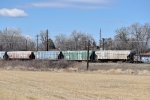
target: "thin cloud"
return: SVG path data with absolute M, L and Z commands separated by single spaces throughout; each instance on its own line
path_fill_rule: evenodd
M 11 9 L 6 8 L 2 8 L 1 10 L 0 8 L 0 16 L 14 17 L 23 17 L 27 16 L 27 12 L 26 14 L 25 11 L 20 9 L 15 8 Z
M 60 8 L 66 8 L 70 7 L 75 8 L 101 8 L 111 4 L 113 0 L 46 0 L 48 1 L 40 2 L 36 2 L 31 4 L 32 7 L 45 7 Z
M 76 3 L 89 4 L 102 4 L 102 5 L 110 2 L 112 0 L 61 0 L 65 2 Z
M 37 3 L 32 3 L 31 5 L 34 7 L 59 7 L 60 8 L 65 7 L 69 7 L 70 5 L 64 3 L 54 2 L 39 2 Z

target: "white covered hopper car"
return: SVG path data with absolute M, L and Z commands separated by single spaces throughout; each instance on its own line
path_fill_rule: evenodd
M 114 62 L 121 61 L 127 61 L 128 60 L 127 56 L 129 55 L 131 51 L 129 50 L 99 50 L 101 51 L 96 51 L 95 53 L 97 56 L 97 60 L 101 62 L 106 62 L 110 61 Z

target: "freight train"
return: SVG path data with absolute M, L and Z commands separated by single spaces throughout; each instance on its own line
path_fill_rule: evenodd
M 84 51 L 6 51 L 1 51 L 0 54 L 0 59 L 3 60 L 15 60 L 13 59 L 22 60 L 34 60 L 32 59 L 39 60 L 58 60 L 62 59 L 72 61 L 86 61 L 87 59 L 91 61 L 98 62 L 130 62 L 150 62 L 150 56 L 137 56 L 136 53 L 132 52 L 130 51 L 132 50 L 105 50 L 89 51 L 89 58 L 86 50 L 82 50 Z

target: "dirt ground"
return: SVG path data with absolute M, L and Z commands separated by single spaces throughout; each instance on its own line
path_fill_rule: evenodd
M 134 70 L 146 70 L 150 71 L 150 64 L 142 63 L 123 63 L 119 62 L 121 63 L 89 63 L 89 70 L 92 71 L 99 70 L 103 70 L 118 69 L 125 70 L 129 69 Z M 85 62 L 81 62 L 83 63 L 78 63 L 79 65 L 78 66 L 79 70 L 86 70 L 87 63 Z
M 83 72 L 66 72 L 62 71 L 44 72 L 36 71 L 38 72 L 32 71 L 14 71 L 0 70 L 0 100 L 150 100 L 150 76 L 148 75 L 126 75 L 117 74 L 119 75 L 113 74 L 102 74 L 98 72 L 89 72 L 91 71 Z

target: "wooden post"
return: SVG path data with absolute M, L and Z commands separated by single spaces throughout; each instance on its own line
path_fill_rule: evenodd
M 38 34 L 37 36 L 37 52 L 38 50 Z
M 27 39 L 25 40 L 26 42 L 26 52 L 28 48 L 27 43 Z
M 87 71 L 89 68 L 89 50 L 90 40 L 88 41 L 87 54 Z

